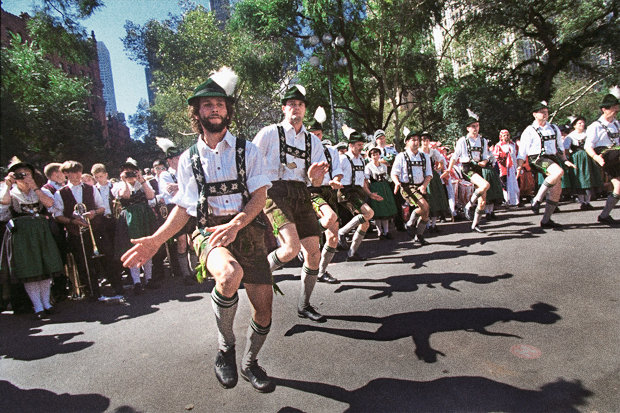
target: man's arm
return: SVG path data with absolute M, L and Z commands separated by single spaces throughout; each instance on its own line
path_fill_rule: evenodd
M 124 267 L 135 267 L 141 265 L 149 259 L 153 257 L 161 245 L 181 230 L 187 222 L 189 218 L 185 208 L 180 207 L 177 205 L 172 211 L 165 222 L 153 235 L 137 239 L 130 241 L 135 245 L 124 254 L 121 258 Z

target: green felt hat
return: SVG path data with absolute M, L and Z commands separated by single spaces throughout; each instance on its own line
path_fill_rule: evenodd
M 217 72 L 212 74 L 207 81 L 195 88 L 193 95 L 186 101 L 191 105 L 194 100 L 201 97 L 221 97 L 231 101 L 235 100 L 233 94 L 239 77 L 228 67 L 223 67 Z
M 281 103 L 284 106 L 288 100 L 298 100 L 302 101 L 307 104 L 306 94 L 306 90 L 303 86 L 299 85 L 294 85 L 288 89 L 283 97 L 282 96 Z
M 532 112 L 533 113 L 538 112 L 543 109 L 549 109 L 548 103 L 545 101 L 541 101 L 533 104 L 531 108 Z

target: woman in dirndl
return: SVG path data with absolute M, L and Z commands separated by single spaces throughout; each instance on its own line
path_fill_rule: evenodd
M 500 171 L 500 177 L 505 203 L 509 206 L 518 206 L 520 197 L 519 185 L 517 179 L 516 168 L 517 164 L 516 162 L 517 150 L 515 145 L 511 140 L 510 132 L 506 129 L 502 129 L 499 135 L 499 142 L 494 146 L 493 153 Z
M 586 125 L 585 118 L 581 116 L 569 117 L 573 130 L 566 136 L 565 147 L 570 153 L 570 159 L 577 167 L 576 171 L 570 167 L 569 175 L 580 205 L 580 210 L 590 210 L 594 207 L 590 204 L 593 194 L 594 188 L 602 187 L 603 184 L 600 166 L 593 161 L 587 154 L 584 149 L 584 145 L 586 138 Z
M 393 194 L 388 181 L 389 174 L 386 164 L 381 163 L 381 149 L 374 147 L 369 150 L 368 154 L 370 161 L 365 168 L 365 175 L 370 183 L 370 191 L 379 195 L 384 199 L 381 201 L 377 201 L 371 198 L 369 200 L 369 205 L 374 212 L 374 219 L 376 228 L 380 239 L 391 239 L 392 237 L 389 231 L 389 222 L 395 215 L 397 211 L 396 205 Z
M 437 217 L 448 217 L 452 215 L 448 199 L 447 191 L 443 181 L 440 176 L 446 168 L 446 161 L 442 154 L 435 148 L 431 148 L 431 137 L 429 132 L 422 132 L 421 137 L 421 142 L 420 151 L 430 158 L 433 175 L 427 189 L 430 210 L 429 215 L 429 227 L 428 231 L 432 233 L 439 231 L 436 226 Z
M 22 282 L 32 303 L 35 314 L 35 319 L 40 320 L 53 313 L 53 309 L 50 298 L 51 284 L 52 277 L 63 272 L 63 265 L 58 248 L 52 235 L 46 216 L 42 215 L 45 209 L 53 206 L 54 200 L 42 192 L 34 179 L 35 169 L 31 164 L 13 158 L 9 167 L 9 174 L 5 179 L 6 189 L 0 200 L 3 205 L 9 205 L 12 217 L 7 225 L 2 244 L 2 257 L 1 266 L 6 266 L 12 282 Z
M 120 203 L 122 208 L 117 223 L 115 239 L 115 259 L 119 259 L 132 245 L 130 240 L 152 235 L 155 229 L 155 214 L 147 202 L 155 198 L 154 190 L 142 175 L 135 160 L 129 158 L 121 167 L 120 181 L 112 187 L 112 194 Z M 133 283 L 133 290 L 135 295 L 139 295 L 143 290 L 143 285 L 141 281 L 139 267 L 131 267 L 130 271 Z M 152 259 L 148 259 L 142 266 L 145 281 L 144 285 L 148 288 L 156 288 L 152 280 Z

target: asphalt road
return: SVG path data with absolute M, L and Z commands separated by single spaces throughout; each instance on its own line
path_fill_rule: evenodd
M 275 297 L 272 328 L 258 361 L 277 382 L 275 393 L 259 394 L 241 379 L 235 389 L 222 390 L 212 372 L 216 346 L 215 324 L 209 296 L 212 282 L 188 287 L 172 279 L 164 280 L 161 289 L 130 297 L 124 306 L 82 301 L 60 303 L 59 312 L 46 322 L 34 321 L 29 315 L 0 314 L 0 412 L 221 412 L 263 411 L 268 412 L 414 411 L 423 412 L 620 412 L 620 277 L 618 253 L 620 230 L 595 223 L 604 201 L 595 201 L 596 211 L 581 212 L 575 204 L 566 204 L 553 219 L 566 225 L 563 230 L 540 230 L 538 218 L 525 209 L 498 212 L 498 220 L 483 224 L 487 234 L 470 233 L 467 223 L 441 224 L 442 234 L 427 238 L 433 245 L 413 249 L 405 233 L 395 233 L 395 240 L 366 239 L 359 251 L 371 257 L 364 263 L 347 263 L 339 252 L 329 272 L 343 281 L 340 285 L 317 284 L 312 302 L 329 319 L 324 325 L 296 317 L 300 267 L 292 264 L 274 274 L 285 295 Z M 250 315 L 246 293 L 242 289 L 235 327 L 239 361 Z M 620 218 L 619 208 L 612 214 Z

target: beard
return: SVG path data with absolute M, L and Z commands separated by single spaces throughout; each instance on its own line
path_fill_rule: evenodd
M 199 119 L 200 123 L 205 130 L 210 133 L 219 133 L 225 130 L 229 126 L 230 122 L 230 118 L 225 118 L 221 116 L 217 115 L 221 120 L 220 124 L 215 124 L 210 121 L 208 117 L 200 117 Z

